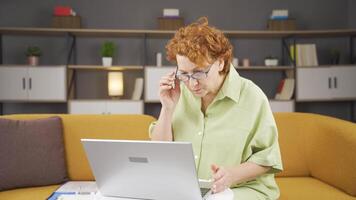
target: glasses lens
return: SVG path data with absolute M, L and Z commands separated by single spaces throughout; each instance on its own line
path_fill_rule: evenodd
M 185 74 L 177 74 L 176 77 L 181 81 L 188 81 L 189 79 L 189 75 Z
M 192 73 L 192 77 L 197 80 L 200 80 L 206 78 L 206 73 L 204 72 L 197 72 L 193 74 Z

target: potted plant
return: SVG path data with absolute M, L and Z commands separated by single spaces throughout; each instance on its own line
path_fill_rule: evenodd
M 277 66 L 278 64 L 278 58 L 273 56 L 267 56 L 264 61 L 265 62 L 265 66 Z
M 340 56 L 341 54 L 339 50 L 337 49 L 331 49 L 330 53 L 331 55 L 331 64 L 335 64 L 335 65 L 340 63 Z
M 42 54 L 41 49 L 39 47 L 35 46 L 30 46 L 27 48 L 26 55 L 28 60 L 28 64 L 32 66 L 37 66 L 39 63 L 39 58 Z
M 101 49 L 101 53 L 102 57 L 103 66 L 112 66 L 112 61 L 115 51 L 116 48 L 113 42 L 106 42 L 102 45 Z

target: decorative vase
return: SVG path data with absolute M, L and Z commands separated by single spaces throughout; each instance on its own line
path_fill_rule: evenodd
M 277 66 L 278 64 L 278 59 L 265 59 L 265 66 Z
M 26 57 L 28 58 L 28 64 L 32 66 L 38 66 L 39 62 L 39 57 L 37 56 L 30 56 Z
M 102 57 L 102 60 L 103 66 L 110 67 L 108 66 L 112 66 L 112 57 Z

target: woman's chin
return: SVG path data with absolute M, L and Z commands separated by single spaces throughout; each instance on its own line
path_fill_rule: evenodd
M 204 97 L 206 95 L 204 91 L 203 90 L 199 90 L 197 91 L 190 91 L 192 92 L 194 96 L 199 97 Z

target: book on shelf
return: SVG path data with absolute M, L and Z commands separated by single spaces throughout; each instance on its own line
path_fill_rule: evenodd
M 316 44 L 296 44 L 296 46 L 292 45 L 290 47 L 291 59 L 294 61 L 296 58 L 296 66 L 318 66 L 318 60 Z M 295 59 L 294 57 L 295 54 Z
M 134 89 L 131 99 L 134 100 L 140 100 L 143 92 L 143 78 L 136 78 L 135 81 Z
M 275 9 L 271 11 L 273 12 L 272 13 L 270 18 L 273 19 L 288 19 L 289 15 L 289 11 L 286 9 Z
M 277 90 L 277 94 L 276 92 L 275 99 L 278 100 L 290 100 L 292 97 L 294 92 L 295 80 L 294 78 L 285 78 L 287 79 L 282 79 L 279 84 Z

